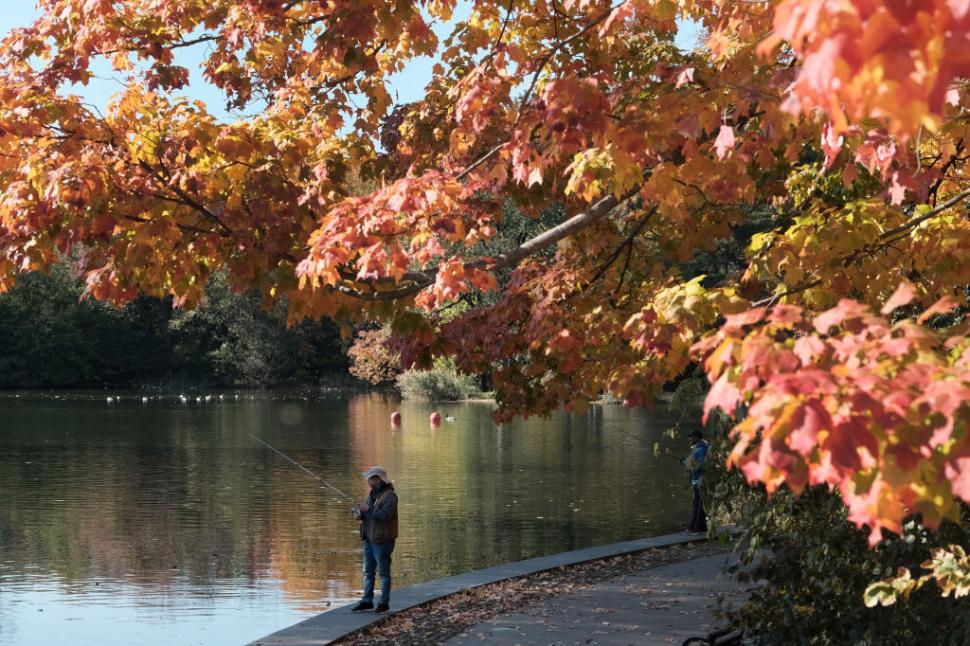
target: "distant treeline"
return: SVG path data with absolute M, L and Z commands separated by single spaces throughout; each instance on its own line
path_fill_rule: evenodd
M 33 273 L 22 277 L 12 290 L 0 295 L 0 385 L 1 389 L 168 386 L 266 386 L 312 382 L 333 377 L 338 381 L 347 375 L 347 342 L 342 340 L 336 327 L 328 321 L 307 321 L 287 330 L 285 303 L 268 312 L 262 308 L 256 293 L 233 294 L 223 277 L 217 275 L 208 282 L 204 305 L 194 311 L 173 310 L 170 299 L 141 297 L 120 309 L 91 299 L 81 300 L 82 284 L 65 268 L 56 268 L 51 274 Z

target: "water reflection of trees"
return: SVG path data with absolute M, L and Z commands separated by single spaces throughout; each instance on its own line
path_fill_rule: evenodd
M 228 578 L 244 586 L 272 576 L 297 603 L 316 611 L 322 599 L 349 596 L 360 586 L 359 542 L 345 502 L 246 436 L 249 432 L 283 450 L 305 466 L 356 497 L 366 490 L 358 471 L 376 463 L 387 467 L 401 496 L 401 538 L 395 554 L 398 585 L 509 560 L 632 537 L 677 524 L 680 515 L 671 505 L 681 475 L 675 466 L 655 459 L 649 449 L 664 423 L 618 408 L 599 409 L 585 415 L 514 423 L 499 430 L 492 424 L 487 404 L 442 405 L 441 410 L 457 419 L 434 430 L 427 423 L 431 408 L 369 394 L 344 402 L 250 401 L 207 407 L 121 405 L 109 410 L 97 402 L 45 403 L 0 401 L 5 423 L 0 439 L 0 543 L 8 569 L 30 563 L 74 583 L 105 576 L 160 587 L 203 589 Z M 399 407 L 405 419 L 399 430 L 390 428 L 390 413 Z M 286 405 L 299 407 L 299 416 L 282 410 Z

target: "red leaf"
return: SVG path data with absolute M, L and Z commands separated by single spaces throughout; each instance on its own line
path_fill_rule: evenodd
M 850 319 L 857 318 L 869 312 L 868 307 L 855 301 L 847 299 L 841 299 L 837 306 L 817 316 L 813 321 L 813 325 L 820 334 L 827 334 L 832 326 L 840 325 L 844 321 Z
M 904 201 L 907 188 L 906 186 L 899 182 L 899 173 L 897 172 L 893 174 L 891 183 L 888 191 L 892 205 L 900 205 Z
M 728 152 L 734 149 L 735 141 L 735 137 L 732 126 L 722 125 L 720 128 L 719 135 L 715 141 L 714 145 L 718 159 L 724 159 Z
M 946 477 L 950 482 L 953 493 L 965 501 L 970 503 L 970 457 L 959 457 L 948 462 L 945 466 L 945 473 Z
M 828 123 L 823 130 L 821 138 L 821 146 L 825 154 L 826 159 L 824 167 L 826 169 L 830 168 L 835 161 L 842 148 L 844 142 L 844 138 L 841 134 L 837 136 L 830 122 Z
M 871 455 L 877 455 L 878 447 L 875 437 L 868 430 L 866 421 L 859 417 L 853 417 L 836 424 L 831 433 L 823 443 L 823 447 L 831 453 L 833 466 L 847 471 L 857 471 L 863 469 L 863 461 L 859 452 L 860 448 L 865 449 Z
M 947 295 L 940 299 L 926 310 L 917 318 L 917 322 L 921 324 L 923 323 L 934 315 L 948 312 L 958 306 L 960 304 L 954 299 Z
M 791 422 L 792 429 L 788 438 L 788 444 L 792 449 L 805 456 L 809 455 L 817 447 L 817 438 L 819 431 L 832 428 L 832 421 L 828 412 L 818 400 L 809 400 L 794 413 Z
M 842 182 L 844 187 L 851 189 L 854 181 L 858 178 L 858 168 L 855 162 L 845 165 L 842 175 Z
M 719 407 L 728 415 L 733 415 L 736 407 L 741 397 L 741 393 L 728 379 L 727 373 L 724 373 L 713 385 L 705 398 L 704 409 L 704 420 L 706 424 L 708 413 L 713 409 Z
M 913 301 L 917 295 L 917 290 L 912 284 L 904 279 L 899 285 L 895 291 L 885 303 L 881 309 L 881 313 L 885 315 L 889 314 L 899 307 L 906 305 Z
M 789 327 L 801 321 L 802 311 L 800 307 L 793 305 L 778 305 L 773 308 L 768 316 L 768 320 L 773 323 L 784 325 Z
M 725 315 L 724 329 L 737 329 L 747 325 L 753 325 L 763 320 L 767 311 L 765 307 L 759 307 L 736 314 Z
M 798 395 L 809 394 L 813 395 L 824 394 L 834 394 L 838 389 L 831 372 L 827 370 L 815 369 L 803 369 L 795 373 L 776 375 L 769 384 L 773 390 L 788 395 Z
M 820 339 L 814 336 L 804 336 L 796 340 L 793 347 L 793 351 L 800 360 L 803 366 L 807 366 L 812 364 L 816 357 L 820 356 L 827 348 L 826 344 Z

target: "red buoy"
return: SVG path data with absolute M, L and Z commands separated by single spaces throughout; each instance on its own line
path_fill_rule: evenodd
M 441 421 L 441 416 L 439 412 L 433 412 L 430 416 L 430 423 L 435 426 L 440 425 Z
M 402 419 L 401 413 L 395 410 L 391 415 L 391 422 L 392 426 L 400 426 Z

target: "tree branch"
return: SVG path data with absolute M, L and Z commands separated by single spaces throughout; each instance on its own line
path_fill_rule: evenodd
M 606 216 L 615 208 L 639 192 L 641 185 L 637 185 L 618 198 L 613 196 L 603 198 L 584 211 L 577 214 L 558 225 L 528 240 L 517 247 L 490 260 L 484 259 L 465 264 L 466 268 L 495 270 L 514 267 L 525 258 L 534 254 L 581 230 Z M 438 268 L 432 268 L 422 272 L 407 272 L 403 278 L 413 281 L 410 285 L 387 291 L 364 291 L 345 285 L 338 285 L 335 289 L 341 293 L 366 301 L 390 301 L 410 296 L 435 283 Z
M 925 221 L 956 205 L 970 197 L 970 189 L 966 189 L 941 204 L 921 215 L 913 218 L 898 226 L 883 232 L 878 239 L 878 244 L 868 245 L 844 257 L 841 262 L 843 267 L 847 267 L 867 255 L 890 246 L 901 238 L 908 231 Z M 814 279 L 783 292 L 755 302 L 752 306 L 773 305 L 781 298 L 801 292 L 819 285 L 824 281 L 820 279 Z
M 183 40 L 165 46 L 165 49 L 174 49 L 193 46 L 205 42 L 211 42 L 221 40 L 222 36 L 214 34 L 205 34 L 201 36 L 187 41 Z M 117 53 L 128 52 L 145 51 L 151 49 L 149 45 L 141 45 L 128 48 L 118 48 L 110 50 L 98 51 L 92 54 L 105 56 Z
M 199 234 L 205 234 L 210 235 L 217 232 L 210 230 L 186 224 L 175 223 L 176 227 L 183 232 Z M 125 215 L 124 218 L 130 221 L 142 223 L 149 223 L 153 221 L 151 219 L 133 215 Z
M 843 268 L 848 266 L 863 256 L 883 248 L 901 238 L 903 234 L 927 220 L 956 205 L 970 197 L 970 189 L 966 189 L 948 200 L 923 214 L 913 218 L 898 226 L 883 232 L 878 239 L 879 245 L 872 247 L 867 247 L 852 253 L 843 260 Z
M 539 66 L 534 73 L 530 84 L 526 92 L 520 100 L 517 110 L 517 115 L 511 130 L 515 129 L 522 117 L 524 108 L 538 80 L 539 75 L 553 55 L 571 42 L 584 35 L 608 16 L 613 10 L 612 6 L 608 11 L 598 16 L 581 30 L 565 40 L 557 42 L 540 60 Z M 460 181 L 477 168 L 493 157 L 510 142 L 506 141 L 491 149 L 469 165 L 460 173 L 456 176 L 456 180 Z M 509 3 L 509 14 L 506 18 L 506 23 L 511 14 L 512 2 Z M 505 28 L 503 25 L 503 35 Z
M 939 178 L 932 184 L 929 190 L 929 194 L 932 198 L 931 202 L 935 207 L 937 200 L 937 194 L 939 189 L 946 177 L 947 172 L 960 160 L 960 154 L 963 150 L 964 146 L 964 141 L 962 137 L 957 143 L 955 147 L 955 154 L 945 163 L 941 169 Z M 920 158 L 917 153 L 917 160 Z
M 586 25 L 580 31 L 565 39 L 556 43 L 539 61 L 536 71 L 534 72 L 530 83 L 518 106 L 516 120 L 512 127 L 513 131 L 521 119 L 524 108 L 532 93 L 544 68 L 554 55 L 560 51 L 567 45 L 588 33 L 594 27 L 607 18 L 613 11 L 615 7 L 611 6 L 607 11 L 603 12 Z
M 501 45 L 513 12 L 514 4 L 514 0 L 510 0 L 507 10 L 505 18 L 502 25 L 501 30 L 496 42 L 488 56 L 486 58 L 493 56 Z
M 156 180 L 164 186 L 176 193 L 183 203 L 196 210 L 219 227 L 226 236 L 231 235 L 232 231 L 217 215 L 189 195 L 178 186 L 174 185 L 163 177 L 144 160 L 139 160 L 138 164 Z
M 636 237 L 640 233 L 647 223 L 656 212 L 658 207 L 656 205 L 645 214 L 641 218 L 632 231 L 616 249 L 597 271 L 589 281 L 589 284 L 595 283 L 605 274 L 608 269 L 619 257 L 628 245 L 632 248 L 633 242 Z
M 781 298 L 796 294 L 819 285 L 822 283 L 821 279 L 818 279 L 778 294 L 774 294 L 771 296 L 752 303 L 752 307 L 768 306 L 769 307 L 773 306 Z

